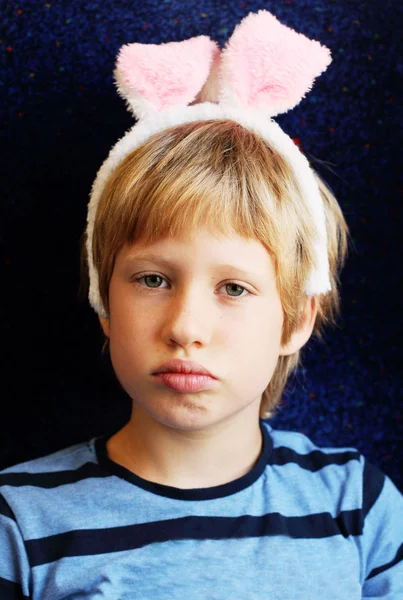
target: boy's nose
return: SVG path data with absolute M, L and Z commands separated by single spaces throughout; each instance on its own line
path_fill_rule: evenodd
M 204 345 L 208 344 L 211 336 L 212 322 L 211 310 L 206 299 L 200 291 L 196 290 L 192 292 L 178 294 L 167 307 L 167 312 L 165 316 L 164 329 L 163 335 L 168 344 L 172 341 L 184 347 L 194 344 Z

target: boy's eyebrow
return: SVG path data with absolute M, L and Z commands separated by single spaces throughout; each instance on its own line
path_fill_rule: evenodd
M 172 261 L 166 258 L 161 255 L 150 252 L 145 252 L 141 253 L 133 254 L 126 256 L 125 261 L 129 263 L 137 261 L 139 262 L 144 261 L 148 261 L 152 262 L 159 263 L 168 268 L 175 268 L 177 265 Z M 225 263 L 218 263 L 215 267 L 216 270 L 225 270 L 223 269 L 231 270 L 235 270 L 241 274 L 245 276 L 250 276 L 255 277 L 259 276 L 259 273 L 246 271 L 240 267 L 233 265 Z

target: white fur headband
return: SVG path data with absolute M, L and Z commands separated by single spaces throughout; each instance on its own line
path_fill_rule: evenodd
M 138 121 L 114 146 L 99 170 L 92 187 L 87 215 L 87 250 L 90 282 L 89 295 L 90 304 L 101 317 L 108 318 L 100 297 L 98 274 L 93 263 L 92 240 L 97 207 L 104 187 L 111 174 L 127 155 L 154 134 L 177 124 L 216 119 L 231 119 L 257 134 L 285 159 L 294 171 L 317 230 L 315 246 L 316 263 L 307 282 L 306 293 L 311 296 L 330 291 L 330 284 L 324 207 L 316 180 L 307 160 L 292 140 L 272 118 L 295 107 L 311 88 L 314 81 L 331 63 L 330 51 L 319 43 L 283 25 L 269 11 L 261 10 L 256 14 L 250 13 L 235 29 L 223 50 L 207 36 L 199 36 L 180 42 L 163 43 L 159 45 L 134 43 L 125 45 L 120 49 L 114 73 L 118 91 Z

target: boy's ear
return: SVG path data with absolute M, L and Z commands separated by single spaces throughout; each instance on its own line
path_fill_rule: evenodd
M 306 304 L 301 319 L 301 323 L 298 329 L 295 330 L 287 344 L 281 346 L 280 352 L 279 356 L 285 356 L 293 354 L 303 347 L 303 345 L 307 342 L 311 335 L 313 330 L 317 314 L 318 308 L 317 298 L 314 296 L 307 299 Z
M 104 318 L 99 315 L 98 315 L 104 334 L 108 337 L 110 337 L 110 331 L 109 326 L 110 322 L 109 320 Z

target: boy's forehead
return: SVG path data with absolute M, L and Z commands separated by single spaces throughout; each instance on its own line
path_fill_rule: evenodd
M 207 249 L 213 245 L 215 249 L 221 249 L 224 253 L 226 248 L 231 251 L 237 248 L 247 249 L 250 251 L 267 251 L 262 243 L 258 239 L 241 237 L 236 231 L 226 234 L 204 228 L 179 235 L 163 235 L 150 241 L 139 239 L 133 242 L 126 242 L 122 249 L 122 254 L 134 256 L 138 254 L 147 252 L 170 249 L 174 250 L 183 246 L 190 246 L 195 247 L 201 245 L 205 245 Z
M 247 238 L 240 236 L 235 232 L 230 235 L 218 234 L 202 228 L 197 232 L 193 232 L 185 236 L 163 236 L 150 242 L 138 240 L 132 243 L 126 243 L 120 253 L 121 260 L 130 262 L 134 260 L 157 260 L 174 265 L 186 261 L 190 254 L 197 254 L 204 261 L 224 267 L 234 267 L 249 273 L 257 275 L 273 271 L 273 263 L 272 258 L 266 247 L 258 240 L 254 238 Z

